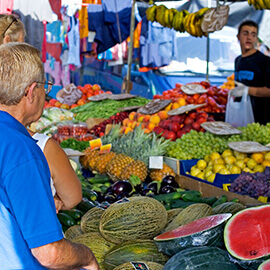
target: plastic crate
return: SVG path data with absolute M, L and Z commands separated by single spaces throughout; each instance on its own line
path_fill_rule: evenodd
M 202 182 L 213 185 L 222 189 L 224 184 L 230 184 L 240 175 L 238 174 L 223 175 L 218 173 L 217 173 L 215 178 L 213 182 L 211 182 L 201 179 L 197 177 L 192 176 L 189 174 L 187 174 L 191 169 L 192 166 L 196 165 L 196 164 L 199 159 L 193 159 L 189 160 L 180 160 L 180 174 Z

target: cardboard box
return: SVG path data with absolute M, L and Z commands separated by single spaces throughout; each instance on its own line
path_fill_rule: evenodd
M 215 196 L 219 197 L 222 195 L 226 195 L 229 201 L 230 200 L 236 198 L 238 198 L 241 203 L 247 206 L 254 206 L 262 204 L 262 203 L 254 198 L 244 195 L 242 195 L 224 190 L 213 185 L 208 184 L 201 181 L 198 181 L 189 177 L 181 175 L 177 175 L 176 177 L 176 181 L 177 181 L 181 188 L 200 191 L 202 193 L 202 197 L 208 197 Z

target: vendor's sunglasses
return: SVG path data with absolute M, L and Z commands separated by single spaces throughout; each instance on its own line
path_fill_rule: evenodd
M 54 84 L 54 83 L 50 81 L 45 81 L 47 82 L 37 82 L 35 83 L 44 84 L 44 89 L 46 94 L 47 94 L 51 91 L 52 87 Z
M 7 31 L 11 26 L 13 23 L 19 21 L 14 17 L 12 21 L 7 27 L 3 33 L 3 38 L 4 38 Z

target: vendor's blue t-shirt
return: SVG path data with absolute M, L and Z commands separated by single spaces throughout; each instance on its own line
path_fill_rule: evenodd
M 35 270 L 44 269 L 31 253 L 31 249 L 63 239 L 63 235 L 60 224 L 57 218 L 55 206 L 50 187 L 50 173 L 48 165 L 43 153 L 21 123 L 7 113 L 0 110 L 0 139 L 1 143 L 0 152 L 0 252 L 0 269 L 20 269 Z

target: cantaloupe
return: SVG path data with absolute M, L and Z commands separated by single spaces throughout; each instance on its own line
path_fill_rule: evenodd
M 74 226 L 69 227 L 64 234 L 66 239 L 71 240 L 76 237 L 84 233 L 83 232 L 81 229 L 80 225 L 72 225 Z
M 80 225 L 82 230 L 84 233 L 93 232 L 99 232 L 99 225 L 100 219 L 105 209 L 104 209 L 100 207 L 94 207 L 88 211 L 82 216 Z
M 119 203 L 119 202 L 114 203 L 105 210 L 101 217 L 99 225 L 100 231 L 104 238 L 113 243 L 120 243 L 128 241 L 143 239 L 151 239 L 160 233 L 165 227 L 167 220 L 167 212 L 164 206 L 158 201 L 149 197 L 142 196 L 140 197 L 130 197 L 127 201 Z
M 213 208 L 213 214 L 217 214 L 228 213 L 234 214 L 233 215 L 242 210 L 246 208 L 243 204 L 234 202 L 227 202 L 220 204 Z

